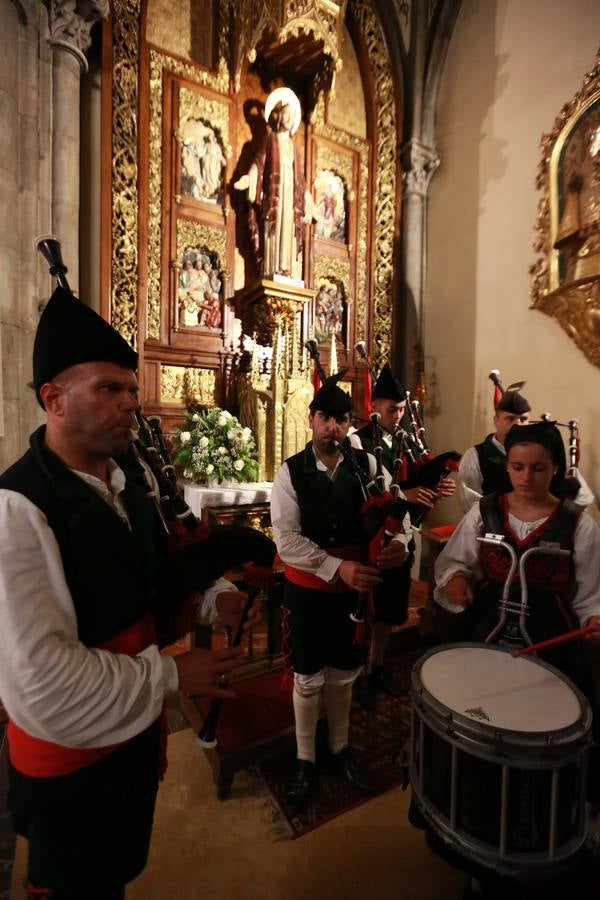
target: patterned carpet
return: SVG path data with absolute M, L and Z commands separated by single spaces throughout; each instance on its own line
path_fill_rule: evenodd
M 405 776 L 399 764 L 399 754 L 408 739 L 410 730 L 410 704 L 408 690 L 410 668 L 424 650 L 399 646 L 390 656 L 387 664 L 388 668 L 401 678 L 406 689 L 397 700 L 386 694 L 377 694 L 376 710 L 367 713 L 355 700 L 351 709 L 350 745 L 360 763 L 364 766 L 376 785 L 374 794 L 367 794 L 355 787 L 342 777 L 327 771 L 326 767 L 318 765 L 326 749 L 326 722 L 321 720 L 317 740 L 317 761 L 319 775 L 308 804 L 300 815 L 294 815 L 285 802 L 285 790 L 295 763 L 295 748 L 261 765 L 260 770 L 268 785 L 278 806 L 291 828 L 293 837 L 298 837 L 339 815 L 404 782 Z

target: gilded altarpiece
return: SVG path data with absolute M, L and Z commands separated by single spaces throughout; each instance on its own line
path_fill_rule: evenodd
M 216 64 L 212 70 L 149 45 L 139 33 L 140 6 L 133 0 L 115 0 L 112 41 L 112 83 L 120 90 L 118 107 L 113 100 L 111 194 L 112 215 L 111 320 L 138 347 L 142 360 L 142 399 L 147 412 L 160 412 L 168 423 L 180 420 L 184 406 L 220 404 L 238 412 L 257 434 L 262 476 L 271 477 L 282 460 L 306 442 L 306 410 L 312 390 L 303 342 L 315 333 L 315 298 L 320 288 L 330 290 L 328 333 L 335 333 L 339 368 L 348 368 L 346 379 L 354 394 L 358 377 L 353 342 L 365 338 L 380 362 L 390 350 L 398 136 L 393 85 L 380 26 L 368 0 L 349 0 L 346 16 L 370 71 L 374 94 L 366 97 L 373 121 L 368 139 L 327 122 L 327 80 L 314 79 L 301 101 L 306 109 L 297 135 L 307 183 L 318 212 L 306 229 L 303 271 L 304 286 L 290 303 L 252 274 L 243 256 L 244 221 L 231 184 L 248 169 L 256 143 L 266 131 L 261 108 L 270 89 L 260 68 L 261 38 L 270 16 L 253 19 L 252 46 L 241 48 L 239 32 L 231 33 L 229 15 L 219 21 Z M 280 41 L 304 41 L 311 31 L 310 15 L 292 22 L 295 4 L 285 4 L 286 23 Z M 246 332 L 255 349 L 243 353 L 239 319 L 248 324 L 244 311 L 248 297 L 256 297 L 264 309 Z M 258 363 L 261 339 L 273 347 L 269 364 Z M 335 40 L 328 43 L 329 76 L 335 68 Z M 326 17 L 313 26 L 315 35 L 330 27 Z M 326 5 L 316 3 L 320 16 Z M 330 351 L 324 341 L 325 363 Z M 135 112 L 139 105 L 139 134 Z M 294 72 L 296 90 L 300 73 Z
M 538 170 L 537 187 L 542 189 L 536 226 L 538 235 L 534 247 L 540 257 L 531 269 L 531 289 L 532 307 L 553 316 L 594 365 L 600 366 L 600 51 L 594 67 L 586 76 L 581 90 L 562 109 L 551 132 L 542 138 L 542 157 Z

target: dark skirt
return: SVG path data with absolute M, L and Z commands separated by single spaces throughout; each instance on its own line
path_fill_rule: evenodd
M 10 766 L 9 804 L 16 831 L 29 841 L 28 878 L 33 885 L 53 889 L 57 896 L 99 897 L 137 877 L 145 866 L 149 847 L 157 789 L 160 746 L 160 727 L 158 719 L 152 726 L 96 763 L 64 776 L 34 778 L 22 774 Z
M 345 670 L 357 669 L 366 662 L 367 648 L 365 643 L 355 643 L 356 625 L 350 618 L 350 613 L 356 609 L 357 593 L 350 591 L 338 594 L 322 592 L 302 587 L 286 581 L 284 596 L 284 606 L 287 612 L 287 624 L 289 631 L 284 637 L 286 644 L 285 653 L 295 673 L 310 675 L 328 666 Z

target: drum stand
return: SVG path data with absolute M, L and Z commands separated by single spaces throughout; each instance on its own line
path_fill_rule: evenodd
M 480 542 L 502 547 L 511 555 L 511 566 L 504 584 L 499 609 L 499 619 L 496 625 L 486 638 L 484 643 L 493 643 L 497 638 L 499 643 L 507 645 L 512 648 L 533 645 L 526 627 L 526 619 L 529 614 L 528 591 L 525 570 L 526 563 L 532 555 L 541 553 L 558 556 L 570 556 L 570 551 L 562 548 L 557 542 L 542 542 L 524 552 L 519 559 L 513 547 L 505 541 L 503 535 L 488 533 L 476 540 Z M 510 600 L 510 593 L 517 568 L 519 569 L 521 596 L 520 602 Z

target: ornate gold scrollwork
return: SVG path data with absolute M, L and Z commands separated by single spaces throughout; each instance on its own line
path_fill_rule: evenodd
M 394 258 L 394 239 L 396 212 L 397 133 L 396 122 L 395 95 L 389 60 L 380 26 L 369 0 L 350 0 L 349 11 L 356 23 L 358 32 L 364 37 L 375 88 L 377 121 L 375 181 L 374 239 L 375 263 L 374 291 L 372 313 L 374 353 L 373 360 L 376 368 L 381 368 L 389 356 L 392 335 Z M 363 235 L 359 229 L 359 251 Z
M 350 266 L 349 261 L 342 258 L 325 256 L 315 256 L 314 277 L 315 287 L 319 287 L 321 280 L 333 277 L 337 280 L 342 283 L 347 301 L 351 303 L 350 292 Z
M 206 247 L 210 250 L 217 253 L 220 270 L 225 275 L 226 265 L 226 234 L 224 230 L 183 218 L 177 220 L 177 257 L 176 263 L 179 267 L 185 250 Z
M 113 7 L 112 158 L 112 202 L 111 323 L 120 334 L 135 347 L 137 340 L 138 233 L 137 149 L 138 133 L 137 127 L 139 32 L 140 0 L 114 0 Z
M 541 143 L 542 154 L 538 168 L 536 187 L 542 190 L 535 227 L 537 234 L 533 247 L 540 256 L 530 269 L 531 278 L 530 293 L 532 307 L 554 317 L 594 365 L 600 366 L 600 50 L 593 69 L 585 76 L 582 87 L 572 100 L 563 106 L 550 133 L 543 136 Z
M 342 177 L 345 182 L 348 192 L 352 191 L 353 179 L 353 162 L 352 157 L 338 151 L 334 148 L 328 145 L 319 144 L 317 148 L 317 171 L 324 169 L 328 169 L 334 171 Z
M 215 371 L 197 368 L 167 365 L 161 365 L 160 376 L 160 400 L 162 404 L 189 407 L 194 405 L 211 407 L 215 405 L 216 389 L 216 380 Z

